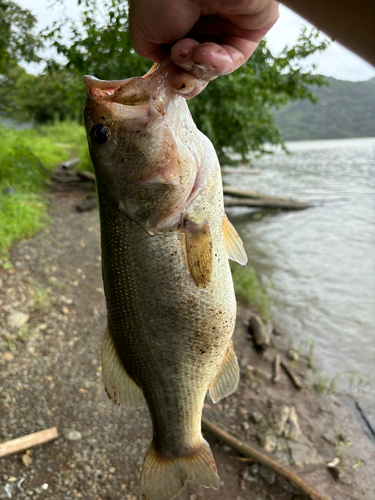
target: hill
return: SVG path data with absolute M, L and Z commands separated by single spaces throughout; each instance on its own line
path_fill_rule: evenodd
M 353 82 L 337 80 L 326 76 L 328 85 L 320 88 L 314 88 L 314 93 L 318 98 L 318 103 L 315 105 L 307 101 L 296 101 L 275 112 L 276 123 L 284 140 L 303 140 L 360 137 L 370 137 L 375 136 L 375 78 L 361 82 Z

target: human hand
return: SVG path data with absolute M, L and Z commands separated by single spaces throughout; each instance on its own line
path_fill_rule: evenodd
M 278 3 L 273 0 L 131 0 L 129 16 L 131 39 L 135 50 L 141 55 L 158 63 L 170 52 L 170 58 L 183 70 L 175 74 L 171 83 L 174 88 L 179 89 L 189 86 L 188 82 L 193 78 L 198 78 L 204 84 L 220 75 L 229 74 L 237 69 L 249 59 L 263 37 L 278 19 Z

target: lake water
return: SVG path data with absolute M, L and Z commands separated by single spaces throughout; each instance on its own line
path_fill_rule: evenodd
M 256 161 L 254 167 L 261 175 L 251 175 L 231 173 L 224 176 L 226 184 L 278 196 L 292 197 L 302 201 L 323 201 L 313 208 L 302 211 L 264 214 L 255 221 L 250 209 L 233 209 L 229 214 L 243 238 L 250 262 L 262 280 L 273 285 L 269 292 L 273 300 L 273 317 L 292 336 L 295 347 L 310 339 L 315 340 L 315 352 L 318 369 L 330 378 L 344 371 L 356 372 L 356 382 L 362 375 L 368 380 L 368 387 L 356 395 L 375 425 L 375 139 L 357 139 L 296 142 L 286 143 L 291 155 L 280 152 Z

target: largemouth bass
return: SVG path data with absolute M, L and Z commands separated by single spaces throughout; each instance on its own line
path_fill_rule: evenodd
M 111 400 L 128 408 L 147 406 L 152 420 L 153 438 L 142 469 L 141 484 L 143 498 L 149 500 L 170 500 L 179 492 L 186 480 L 208 487 L 218 488 L 220 483 L 212 453 L 201 433 L 201 414 L 207 390 L 214 403 L 233 392 L 238 384 L 239 370 L 231 339 L 236 317 L 236 304 L 228 257 L 244 265 L 247 260 L 241 240 L 224 213 L 220 167 L 212 144 L 195 126 L 184 97 L 172 90 L 169 82 L 174 69 L 170 63 L 143 76 L 117 81 L 101 81 L 91 77 L 85 77 L 88 95 L 85 111 L 85 121 L 90 151 L 95 171 L 100 212 L 103 279 L 108 313 L 108 322 L 102 349 L 102 370 L 105 389 Z

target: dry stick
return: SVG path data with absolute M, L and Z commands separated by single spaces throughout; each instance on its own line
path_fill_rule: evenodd
M 274 370 L 273 379 L 273 383 L 277 383 L 280 379 L 280 372 L 281 358 L 280 354 L 278 354 L 275 356 L 274 363 Z
M 281 360 L 281 366 L 282 366 L 292 382 L 297 389 L 300 390 L 303 388 L 303 385 L 299 378 L 297 376 L 289 366 L 286 362 Z
M 0 444 L 0 457 L 1 457 L 22 451 L 27 449 L 47 442 L 58 438 L 58 432 L 56 426 L 48 429 L 34 433 Z
M 240 441 L 212 423 L 205 418 L 202 418 L 202 430 L 208 432 L 245 456 L 251 458 L 255 461 L 273 470 L 285 479 L 294 487 L 305 495 L 311 500 L 330 500 L 329 498 L 323 495 L 314 489 L 306 482 L 287 468 L 271 458 L 263 452 L 257 450 L 251 446 Z

